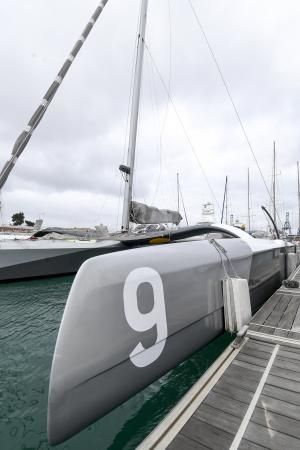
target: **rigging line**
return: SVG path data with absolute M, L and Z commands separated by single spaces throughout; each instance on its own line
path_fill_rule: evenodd
M 155 191 L 154 192 L 152 203 L 152 205 L 157 195 L 160 184 L 162 171 L 162 152 L 163 148 L 162 137 L 166 126 L 169 109 L 169 98 L 167 98 L 167 102 L 160 132 L 159 143 L 159 174 Z M 173 49 L 172 43 L 173 39 L 172 28 L 172 20 L 170 0 L 168 0 L 168 7 L 169 29 L 169 62 L 168 85 L 168 91 L 171 92 L 171 87 L 172 65 L 172 47 Z
M 161 139 L 161 134 L 158 145 L 158 148 L 160 152 L 159 167 L 159 176 L 156 184 L 156 188 L 155 193 L 152 198 L 152 200 L 150 204 L 153 206 L 158 190 L 160 183 L 163 164 L 165 164 L 164 161 L 163 157 Z M 152 62 L 148 57 L 147 60 L 149 62 L 149 66 L 151 69 L 151 73 L 149 70 L 149 74 L 151 74 L 151 79 L 152 83 L 151 86 L 153 90 L 153 97 L 155 101 L 154 103 L 156 108 L 156 112 L 158 111 L 158 107 L 157 92 L 155 88 L 155 83 L 154 68 Z M 172 200 L 172 189 L 170 189 L 169 180 L 168 176 L 167 178 L 166 176 L 166 191 L 167 195 L 165 197 L 165 193 L 163 189 L 162 194 L 164 197 L 164 201 L 168 202 L 167 203 L 167 204 L 171 204 Z M 157 122 L 157 129 L 159 129 L 159 119 Z
M 120 213 L 120 210 L 122 194 L 122 186 L 125 186 L 123 182 L 122 181 L 122 174 L 120 177 L 119 189 L 118 200 L 117 214 L 116 227 L 117 231 L 118 229 Z
M 226 81 L 224 77 L 219 64 L 211 46 L 209 42 L 203 27 L 195 10 L 191 0 L 189 0 L 189 3 L 198 25 L 200 29 L 214 62 L 226 91 L 235 113 L 243 134 L 256 164 L 262 178 L 264 185 L 272 202 L 272 197 L 263 174 L 256 156 L 242 121 L 234 101 L 230 92 Z M 276 213 L 278 217 L 282 226 L 282 222 L 279 216 L 277 210 Z
M 162 169 L 161 164 L 161 159 L 162 161 L 161 154 L 161 141 L 159 137 L 157 145 L 156 146 L 158 151 L 159 157 L 159 173 L 154 191 L 154 193 L 150 202 L 151 205 L 153 206 L 158 190 L 160 184 L 161 170 Z M 154 101 L 153 106 L 155 106 L 155 112 L 157 113 L 156 117 L 157 121 L 156 125 L 158 129 L 159 128 L 158 109 L 158 102 L 155 88 L 154 77 L 153 65 L 151 63 L 151 74 L 149 70 L 149 73 L 152 81 L 151 86 L 152 90 L 153 98 Z
M 179 191 L 183 207 L 185 218 L 187 226 L 189 226 L 188 220 L 187 217 L 185 206 L 182 193 L 180 183 L 179 186 Z
M 186 129 L 173 100 L 162 77 L 149 48 L 145 41 L 145 47 L 147 50 L 152 61 L 159 78 L 166 93 L 172 106 L 175 113 L 184 133 L 197 162 L 204 178 L 210 191 L 213 198 L 220 212 L 222 212 L 218 201 L 210 184 L 207 176 L 194 147 Z
M 153 112 L 153 122 L 155 130 L 159 130 L 159 109 L 158 104 L 157 93 L 155 87 L 155 82 L 153 70 L 153 67 L 151 63 L 147 57 L 147 64 L 149 79 L 149 85 L 151 96 Z M 158 152 L 161 152 L 159 140 L 157 141 L 155 138 L 156 144 L 155 142 L 155 146 Z M 150 203 L 153 207 L 153 203 L 155 196 L 152 196 L 152 201 L 151 199 Z M 159 170 L 161 171 L 161 166 L 160 164 Z M 156 192 L 157 190 L 157 185 L 156 187 Z

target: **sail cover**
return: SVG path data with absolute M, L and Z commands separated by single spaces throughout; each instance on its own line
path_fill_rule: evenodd
M 182 220 L 182 217 L 178 211 L 174 211 L 166 209 L 157 209 L 159 208 L 149 206 L 145 204 L 134 201 L 132 201 L 131 204 L 130 220 L 135 223 L 144 224 L 172 223 L 177 224 Z

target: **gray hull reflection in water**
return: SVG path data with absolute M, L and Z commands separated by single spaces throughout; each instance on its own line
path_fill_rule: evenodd
M 50 443 L 55 444 L 63 441 L 104 415 L 175 366 L 223 332 L 224 328 L 221 281 L 225 276 L 220 254 L 207 240 L 187 242 L 180 242 L 162 246 L 140 248 L 93 258 L 85 262 L 75 278 L 64 313 L 58 337 L 51 371 L 48 412 L 48 435 Z M 226 250 L 238 276 L 249 280 L 253 253 L 249 245 L 240 238 L 217 240 Z M 224 259 L 227 270 L 232 276 L 232 269 Z

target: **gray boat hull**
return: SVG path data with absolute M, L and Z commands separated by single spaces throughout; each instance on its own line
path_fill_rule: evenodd
M 81 241 L 76 242 L 62 241 L 42 241 L 18 240 L 20 241 L 4 242 L 0 243 L 0 281 L 11 281 L 34 278 L 56 276 L 69 274 L 77 272 L 83 262 L 90 258 L 103 254 L 121 251 L 127 248 L 117 241 L 110 241 L 106 240 L 97 242 Z
M 224 331 L 223 306 L 221 282 L 224 278 L 224 272 L 219 253 L 208 241 L 178 243 L 155 247 L 135 249 L 113 255 L 106 255 L 87 261 L 78 272 L 69 296 L 57 341 L 51 374 L 49 395 L 48 436 L 51 443 L 61 442 L 105 414 L 162 375 Z M 220 242 L 226 249 L 238 275 L 249 280 L 252 256 L 252 251 L 246 243 L 239 239 L 227 239 Z M 131 283 L 129 303 L 130 309 L 126 303 L 126 283 Z M 164 331 L 158 340 L 159 329 Z M 134 291 L 137 296 L 133 303 Z M 134 278 L 128 282 L 132 273 Z M 151 316 L 154 310 L 157 316 Z M 163 293 L 159 290 L 162 285 Z
M 279 241 L 261 241 L 249 238 L 249 242 L 239 238 L 216 240 L 223 247 L 228 259 L 209 240 L 195 239 L 151 247 L 149 246 L 101 256 L 85 261 L 75 279 L 67 303 L 59 332 L 51 371 L 48 410 L 48 435 L 50 443 L 60 443 L 104 415 L 161 376 L 224 331 L 222 280 L 228 276 L 238 276 L 249 281 L 252 312 L 275 291 L 284 275 L 285 251 L 284 243 Z

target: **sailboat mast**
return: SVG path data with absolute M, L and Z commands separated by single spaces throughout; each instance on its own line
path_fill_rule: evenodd
M 250 221 L 250 180 L 249 167 L 248 170 L 248 177 L 247 190 L 248 194 L 247 198 L 248 202 L 248 231 L 250 231 L 250 224 L 251 226 Z
M 225 213 L 225 223 L 227 226 L 228 222 L 228 178 L 226 175 L 226 196 Z
M 122 231 L 129 231 L 130 214 L 132 195 L 133 178 L 135 155 L 137 131 L 139 107 L 140 103 L 140 96 L 142 76 L 144 49 L 144 43 L 145 35 L 148 4 L 148 0 L 142 0 L 139 27 L 137 49 L 136 62 L 134 78 L 133 96 L 132 100 L 129 138 L 127 162 L 127 168 L 125 182 L 125 187 L 122 222 Z
M 224 215 L 225 201 L 227 202 L 227 177 L 226 175 L 225 184 L 223 200 L 222 210 L 221 219 L 221 225 L 223 222 Z M 226 224 L 227 222 L 227 208 L 226 210 Z
M 180 203 L 179 194 L 179 173 L 177 173 L 177 211 L 179 214 L 179 201 Z
M 300 184 L 299 167 L 299 161 L 297 161 L 297 168 L 298 184 L 298 235 L 300 235 Z
M 275 146 L 275 142 L 274 140 L 273 147 L 273 174 L 272 181 L 273 199 L 273 217 L 275 225 L 276 225 L 276 153 Z

